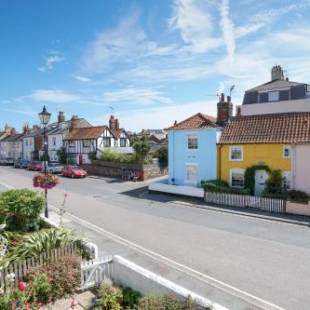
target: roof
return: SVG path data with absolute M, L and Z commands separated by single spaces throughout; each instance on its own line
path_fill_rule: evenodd
M 90 127 L 78 128 L 74 129 L 71 131 L 66 135 L 65 140 L 79 140 L 96 139 L 102 135 L 103 131 L 107 128 L 109 128 L 106 126 L 98 126 L 94 127 Z
M 271 114 L 261 115 L 241 116 L 233 118 L 229 124 L 224 129 L 219 142 L 221 144 L 244 144 L 267 143 L 310 143 L 310 112 L 300 112 L 298 113 L 291 113 Z
M 8 142 L 13 142 L 21 140 L 21 138 L 25 135 L 23 134 L 14 134 L 16 135 L 12 135 L 8 136 L 4 139 L 1 141 Z
M 67 131 L 71 124 L 71 119 L 60 123 L 54 123 L 55 127 L 51 129 L 48 133 L 48 135 L 62 134 L 63 133 Z M 78 126 L 79 128 L 84 127 L 90 127 L 91 125 L 90 123 L 83 118 L 80 118 L 78 124 Z
M 246 90 L 246 92 L 259 91 L 267 91 L 283 89 L 291 87 L 292 86 L 302 85 L 306 84 L 304 83 L 295 82 L 283 79 L 284 80 L 273 80 L 250 89 Z
M 219 127 L 216 123 L 216 118 L 213 117 L 205 114 L 199 113 L 196 114 L 180 122 L 169 128 L 167 129 L 169 130 L 190 129 L 213 128 L 215 128 Z

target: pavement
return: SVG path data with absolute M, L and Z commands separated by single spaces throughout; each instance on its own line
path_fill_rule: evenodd
M 186 287 L 231 309 L 309 309 L 310 299 L 310 270 L 307 263 L 310 259 L 310 227 L 262 218 L 245 216 L 236 212 L 221 212 L 210 208 L 192 207 L 196 202 L 173 196 L 158 194 L 149 194 L 145 183 L 124 183 L 109 179 L 69 179 L 61 178 L 61 184 L 49 192 L 49 204 L 59 208 L 67 192 L 65 224 L 97 243 L 101 254 L 119 254 Z M 33 173 L 8 167 L 0 167 L 0 184 L 20 188 L 32 186 L 31 178 Z

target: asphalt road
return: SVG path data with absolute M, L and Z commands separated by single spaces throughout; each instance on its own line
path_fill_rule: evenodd
M 233 309 L 256 309 L 255 307 L 235 300 L 228 295 L 253 296 L 286 309 L 309 309 L 310 301 L 310 229 L 307 227 L 200 209 L 186 206 L 180 198 L 148 193 L 144 183 L 120 183 L 113 180 L 89 178 L 83 179 L 69 179 L 61 178 L 61 184 L 55 189 L 49 191 L 49 203 L 57 207 L 63 202 L 64 192 L 68 193 L 66 208 L 74 217 L 68 218 L 68 224 L 97 241 L 104 252 L 120 253 L 128 256 L 149 268 L 161 273 L 208 297 L 221 299 L 217 301 Z M 105 232 L 109 232 L 172 261 L 186 267 L 189 275 L 189 268 L 201 274 L 216 279 L 233 288 L 226 297 L 222 290 L 201 285 L 198 278 L 181 277 L 180 273 L 170 272 L 170 268 L 158 259 L 156 263 L 151 261 L 150 255 L 146 258 L 132 247 L 126 250 L 126 244 L 119 244 Z M 0 167 L 0 184 L 21 188 L 32 186 L 31 177 L 33 173 L 23 170 L 16 170 L 10 167 Z M 273 308 L 266 303 L 262 308 Z M 84 220 L 75 222 L 74 218 Z

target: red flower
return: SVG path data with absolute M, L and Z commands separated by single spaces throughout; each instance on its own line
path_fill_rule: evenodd
M 25 291 L 27 287 L 27 283 L 22 281 L 20 283 L 19 281 L 18 288 L 20 291 Z

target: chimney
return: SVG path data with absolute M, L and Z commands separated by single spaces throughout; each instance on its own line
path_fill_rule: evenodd
M 73 130 L 78 128 L 79 120 L 78 116 L 77 115 L 73 115 L 71 119 L 70 131 L 71 130 Z
M 231 101 L 231 97 L 229 96 L 227 96 L 227 100 L 225 102 L 225 96 L 223 92 L 220 97 L 220 101 L 217 104 L 217 124 L 224 127 L 229 121 L 232 116 L 233 106 L 232 102 Z
M 241 115 L 241 106 L 239 105 L 240 106 L 236 106 L 236 117 L 242 116 Z
M 66 122 L 65 121 L 65 117 L 64 112 L 60 111 L 58 115 L 58 123 Z
M 10 133 L 11 137 L 12 136 L 16 135 L 16 132 L 15 128 L 11 128 Z
M 271 72 L 271 80 L 273 81 L 280 80 L 284 80 L 284 73 L 281 67 L 282 66 L 277 65 L 275 66 L 273 66 Z
M 25 124 L 23 127 L 23 133 L 26 134 L 30 132 L 30 128 L 29 128 L 28 124 Z
M 109 128 L 113 130 L 115 130 L 119 129 L 119 123 L 118 119 L 116 119 L 112 114 L 110 117 L 109 124 Z

